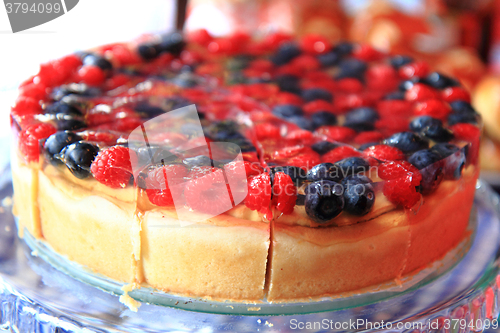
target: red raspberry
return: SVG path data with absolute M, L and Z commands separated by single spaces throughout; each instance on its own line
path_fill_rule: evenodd
M 248 192 L 247 196 L 245 200 L 245 204 L 248 208 L 252 210 L 256 210 L 264 214 L 269 218 L 271 215 L 270 205 L 271 203 L 271 193 L 272 191 L 271 186 L 270 175 L 267 173 L 263 173 L 257 176 L 252 177 L 248 183 Z
M 249 177 L 258 175 L 262 173 L 263 169 L 260 163 L 251 163 L 247 161 L 234 161 L 224 165 L 224 170 L 228 179 L 229 183 L 239 181 L 242 175 L 247 175 L 244 177 L 245 181 Z
M 220 38 L 212 41 L 208 44 L 207 48 L 209 52 L 216 54 L 234 54 L 238 49 L 238 45 L 234 42 L 232 41 L 228 38 Z
M 95 179 L 106 186 L 113 188 L 123 188 L 127 186 L 132 175 L 131 157 L 128 148 L 121 146 L 114 146 L 105 150 L 101 150 L 94 160 L 91 165 L 91 171 Z
M 277 149 L 274 153 L 273 156 L 275 159 L 279 159 L 288 158 L 292 157 L 300 153 L 304 152 L 305 148 L 303 145 L 296 145 L 292 146 L 286 146 L 282 148 Z
M 136 116 L 137 117 L 129 117 L 118 119 L 116 120 L 115 125 L 116 130 L 124 132 L 130 132 L 143 124 L 144 120 Z
M 405 158 L 405 154 L 397 148 L 391 146 L 385 145 L 376 145 L 368 148 L 363 151 L 363 153 L 366 157 L 370 157 L 382 161 L 388 161 L 401 160 Z
M 366 73 L 366 79 L 367 85 L 370 89 L 387 91 L 391 91 L 396 89 L 398 84 L 398 76 L 396 71 L 391 65 L 385 64 L 378 64 L 369 68 Z
M 117 62 L 118 67 L 138 64 L 142 61 L 138 54 L 125 45 L 119 44 L 115 44 L 111 49 L 105 52 L 105 56 L 110 58 Z
M 56 132 L 56 128 L 50 124 L 44 123 L 37 123 L 29 126 L 24 130 L 20 132 L 18 140 L 19 148 L 20 152 L 25 158 L 27 162 L 38 162 L 40 153 L 40 140 L 45 139 Z
M 17 99 L 14 107 L 12 107 L 12 111 L 13 111 L 18 115 L 38 114 L 41 113 L 42 109 L 40 104 L 39 101 L 31 97 L 29 97 L 19 96 Z
M 19 88 L 19 92 L 20 96 L 29 97 L 30 97 L 37 101 L 43 100 L 47 97 L 46 86 L 42 84 L 29 84 Z
M 337 82 L 338 86 L 338 90 L 345 93 L 356 93 L 361 92 L 364 88 L 363 83 L 358 80 L 359 79 L 351 78 L 345 78 L 343 79 L 342 79 Z
M 297 197 L 297 190 L 290 176 L 282 172 L 277 172 L 274 177 L 273 186 L 273 196 L 272 201 L 276 208 L 278 210 L 284 214 L 290 214 L 293 212 Z
M 294 38 L 290 35 L 282 32 L 276 32 L 266 36 L 264 39 L 264 43 L 267 47 L 267 48 L 272 50 L 275 49 L 285 42 L 291 41 Z
M 313 113 L 321 111 L 325 111 L 332 112 L 332 114 L 335 110 L 333 104 L 330 103 L 324 100 L 314 100 L 303 105 L 303 109 L 305 113 Z
M 471 99 L 469 92 L 463 88 L 459 87 L 448 87 L 442 91 L 442 95 L 443 99 L 447 102 L 452 102 L 458 100 L 460 100 L 465 101 L 470 103 Z
M 232 197 L 228 197 L 229 190 L 229 186 L 226 184 L 223 171 L 221 169 L 210 167 L 196 167 L 188 174 L 189 181 L 186 185 L 184 191 L 186 202 L 190 207 L 192 209 L 198 212 L 215 215 L 219 215 L 232 208 L 234 204 Z
M 426 115 L 435 118 L 442 120 L 446 120 L 447 116 L 451 111 L 449 104 L 439 99 L 431 99 L 418 103 L 415 107 L 415 115 L 420 116 Z
M 294 141 L 298 141 L 305 144 L 309 143 L 310 141 L 314 139 L 313 135 L 310 131 L 302 129 L 297 129 L 288 133 L 285 138 L 288 140 Z
M 257 124 L 254 128 L 256 137 L 260 140 L 265 139 L 277 139 L 281 137 L 280 132 L 280 128 L 277 126 L 270 123 L 260 123 L 262 124 Z
M 375 127 L 386 137 L 396 133 L 406 131 L 408 128 L 409 122 L 408 118 L 404 117 L 399 117 L 393 116 L 395 117 L 384 118 L 380 119 L 375 122 Z
M 354 143 L 361 145 L 367 143 L 378 142 L 384 138 L 382 134 L 380 132 L 374 131 L 366 131 L 358 134 L 354 139 Z
M 424 84 L 419 83 L 415 83 L 411 88 L 406 91 L 405 95 L 405 99 L 409 101 L 422 101 L 428 99 L 434 99 L 439 98 L 439 94 L 436 91 L 436 90 Z
M 388 199 L 390 201 L 395 204 L 402 205 L 406 208 L 411 208 L 420 200 L 421 196 L 415 188 L 420 185 L 421 176 L 418 170 L 412 165 L 405 161 L 397 161 L 395 162 L 388 162 L 380 165 L 378 171 L 379 177 L 385 180 L 383 188 L 383 193 Z
M 421 176 L 417 168 L 410 163 L 406 161 L 392 161 L 381 164 L 378 170 L 378 175 L 381 179 L 386 180 L 396 179 L 405 176 L 409 173 L 413 174 L 415 183 L 417 182 L 415 186 L 419 185 L 421 178 Z
M 107 80 L 106 80 L 104 89 L 108 90 L 112 90 L 124 85 L 130 82 L 130 78 L 127 75 L 123 74 L 115 74 Z
M 303 37 L 300 42 L 300 46 L 303 51 L 307 53 L 314 54 L 322 54 L 327 52 L 331 49 L 331 45 L 328 41 L 328 39 L 320 35 L 310 34 Z
M 340 142 L 347 142 L 353 138 L 356 134 L 356 132 L 352 129 L 348 127 L 338 126 L 323 126 L 316 130 L 316 134 L 326 135 L 329 139 Z
M 361 44 L 363 45 L 358 45 L 353 51 L 353 57 L 365 61 L 374 61 L 380 59 L 383 55 L 382 53 L 371 46 L 367 44 Z
M 206 29 L 200 29 L 189 33 L 187 37 L 188 37 L 189 42 L 196 43 L 201 45 L 206 46 L 214 39 Z
M 146 179 L 144 180 L 145 190 L 150 202 L 158 206 L 170 206 L 174 204 L 173 195 L 178 196 L 182 195 L 182 190 L 179 189 L 180 185 L 175 187 L 174 193 L 172 193 L 170 188 L 175 185 L 179 185 L 188 174 L 187 170 L 183 165 L 177 164 L 169 165 L 152 168 L 148 170 Z
M 360 157 L 362 154 L 351 146 L 341 146 L 331 150 L 322 156 L 322 162 L 327 162 L 334 163 L 343 159 L 351 157 Z
M 412 113 L 412 103 L 408 101 L 402 100 L 382 100 L 377 103 L 377 108 L 378 112 L 381 117 L 406 116 L 410 116 Z
M 320 163 L 321 162 L 320 155 L 312 150 L 313 149 L 310 149 L 305 152 L 299 154 L 289 159 L 287 163 L 289 165 L 299 167 L 307 170 Z
M 402 78 L 409 79 L 415 76 L 418 77 L 423 77 L 427 75 L 429 73 L 430 69 L 429 65 L 426 62 L 422 61 L 416 61 L 409 64 L 402 66 L 399 70 L 399 74 Z
M 84 140 L 93 142 L 102 143 L 106 144 L 111 146 L 116 144 L 118 137 L 117 135 L 106 131 L 107 132 L 93 131 L 87 131 L 82 134 L 82 136 Z
M 295 94 L 287 92 L 280 92 L 276 94 L 276 104 L 291 104 L 300 106 L 303 102 L 302 98 L 301 98 Z
M 366 100 L 359 94 L 349 94 L 347 95 L 339 95 L 335 97 L 334 102 L 333 104 L 336 111 L 336 113 L 343 113 L 347 111 L 348 110 L 356 108 L 363 106 L 368 106 L 370 105 L 367 100 Z
M 91 86 L 98 86 L 105 82 L 106 76 L 103 70 L 100 68 L 96 66 L 83 66 L 78 72 L 79 77 L 82 82 Z
M 71 54 L 57 60 L 57 68 L 69 74 L 70 73 L 74 71 L 79 67 L 82 65 L 82 61 L 80 57 L 75 54 Z
M 472 142 L 474 142 L 479 139 L 481 132 L 479 128 L 471 124 L 465 123 L 460 123 L 454 125 L 450 127 L 450 129 L 453 133 L 456 139 Z
M 311 55 L 300 55 L 292 60 L 289 65 L 301 72 L 304 72 L 316 70 L 320 68 L 321 66 L 319 60 L 315 57 Z

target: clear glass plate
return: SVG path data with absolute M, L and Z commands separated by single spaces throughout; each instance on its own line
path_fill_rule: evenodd
M 72 264 L 42 243 L 28 237 L 25 241 L 18 239 L 14 220 L 9 205 L 12 192 L 9 173 L 4 173 L 0 179 L 0 199 L 3 205 L 0 210 L 0 327 L 22 332 L 179 332 L 184 331 L 210 332 L 229 331 L 245 332 L 262 331 L 268 332 L 295 331 L 309 322 L 312 331 L 370 331 L 370 323 L 392 322 L 391 332 L 415 331 L 402 324 L 416 325 L 419 332 L 435 331 L 438 324 L 444 329 L 448 320 L 475 320 L 475 326 L 460 328 L 455 332 L 481 331 L 484 323 L 496 324 L 485 319 L 497 318 L 500 301 L 496 279 L 499 272 L 497 259 L 500 255 L 500 236 L 499 201 L 486 184 L 478 183 L 475 204 L 477 213 L 477 228 L 469 242 L 464 242 L 450 255 L 412 281 L 405 281 L 402 287 L 385 286 L 381 291 L 338 299 L 326 299 L 304 303 L 252 304 L 213 302 L 167 294 L 143 287 L 128 294 L 144 303 L 136 314 L 119 302 L 118 294 L 122 293 L 120 284 L 93 273 L 78 265 Z M 471 227 L 476 223 L 472 218 Z M 448 329 L 443 331 L 450 332 L 456 331 Z M 402 323 L 401 328 L 395 326 Z

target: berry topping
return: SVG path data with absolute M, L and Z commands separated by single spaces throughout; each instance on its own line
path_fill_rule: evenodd
M 450 112 L 449 104 L 438 99 L 430 99 L 419 103 L 416 105 L 415 112 L 416 115 L 427 115 L 442 120 L 446 118 Z
M 329 91 L 319 88 L 313 88 L 311 89 L 303 90 L 301 98 L 302 97 L 304 101 L 309 102 L 317 100 L 323 100 L 328 102 L 332 102 L 332 95 Z
M 410 57 L 405 55 L 395 55 L 389 59 L 390 63 L 394 68 L 399 69 L 399 68 L 412 62 L 413 62 L 413 58 Z
M 360 175 L 352 175 L 342 179 L 342 184 L 344 188 L 343 194 L 345 203 L 344 208 L 345 211 L 351 214 L 360 216 L 365 215 L 370 211 L 375 201 L 375 193 L 371 181 L 368 177 Z
M 215 166 L 214 163 L 218 164 L 209 157 L 204 155 L 200 155 L 194 157 L 186 158 L 183 160 L 183 164 L 190 168 L 205 166 Z
M 428 116 L 421 116 L 416 118 L 410 123 L 409 127 L 411 131 L 418 132 L 422 131 L 425 127 L 432 126 L 442 126 L 443 124 L 441 120 L 433 118 L 434 117 Z
M 328 141 L 321 141 L 314 143 L 311 147 L 314 151 L 321 155 L 323 155 L 327 153 L 333 149 L 338 147 L 338 144 L 333 143 Z
M 111 63 L 106 59 L 96 54 L 91 53 L 86 55 L 83 59 L 83 65 L 88 66 L 94 66 L 99 67 L 102 71 L 112 70 L 113 67 Z
M 279 117 L 285 119 L 298 116 L 302 116 L 304 112 L 303 111 L 300 107 L 295 105 L 289 104 L 286 104 L 282 105 L 278 105 L 273 108 L 273 114 L 274 114 Z
M 457 139 L 465 140 L 466 141 L 475 142 L 480 136 L 480 129 L 475 126 L 471 124 L 465 123 L 460 123 L 454 125 L 450 127 L 450 129 L 453 133 Z
M 322 156 L 322 161 L 327 162 L 335 163 L 336 162 L 349 157 L 354 157 L 361 156 L 361 153 L 349 146 L 341 146 L 333 149 L 326 153 Z
M 386 145 L 374 145 L 367 148 L 363 151 L 364 156 L 371 158 L 375 158 L 376 160 L 383 161 L 390 161 L 401 160 L 405 158 L 405 154 L 400 150 L 394 147 Z
M 360 157 L 349 157 L 335 163 L 340 169 L 344 178 L 347 175 L 351 175 L 359 173 L 368 171 L 369 167 L 369 163 L 364 159 Z
M 273 198 L 272 200 L 277 210 L 281 211 L 284 214 L 292 214 L 297 198 L 297 191 L 295 185 L 290 176 L 282 172 L 278 172 L 274 175 L 273 184 Z
M 83 66 L 78 72 L 78 74 L 82 82 L 88 85 L 93 86 L 98 86 L 105 82 L 106 76 L 103 70 L 100 68 L 96 66 Z
M 339 65 L 339 71 L 336 76 L 337 81 L 338 80 L 346 78 L 351 78 L 362 79 L 367 68 L 367 64 L 361 60 L 355 59 L 347 59 L 341 61 Z
M 419 135 L 411 132 L 401 132 L 393 135 L 384 141 L 385 144 L 392 146 L 397 148 L 405 153 L 413 152 L 419 150 L 428 148 L 429 142 L 423 138 Z
M 466 162 L 466 158 L 464 150 L 452 144 L 446 143 L 440 143 L 432 147 L 431 150 L 439 155 L 440 159 L 444 159 L 444 175 L 445 179 L 459 179 L 461 175 Z
M 418 170 L 411 164 L 405 161 L 396 161 L 392 162 L 388 162 L 381 165 L 378 170 L 379 177 L 385 180 L 383 187 L 383 193 L 388 199 L 390 201 L 395 204 L 402 205 L 406 208 L 412 208 L 420 199 L 420 194 L 418 193 L 416 188 L 420 185 L 421 180 L 421 176 Z
M 184 192 L 186 202 L 194 211 L 208 214 L 217 215 L 222 213 L 232 208 L 232 202 L 229 202 L 228 193 L 229 188 L 225 182 L 223 170 L 206 166 L 192 169 L 187 177 L 190 179 L 185 187 Z
M 340 214 L 344 207 L 344 199 L 342 193 L 342 185 L 332 181 L 322 180 L 309 184 L 305 189 L 305 210 L 308 216 L 316 222 L 320 224 L 326 223 Z
M 409 162 L 419 169 L 421 174 L 422 178 L 420 185 L 420 192 L 423 194 L 429 194 L 436 190 L 442 180 L 444 175 L 443 164 L 444 164 L 439 154 L 430 149 L 426 149 L 417 152 L 413 154 L 408 158 L 408 162 Z
M 97 146 L 87 142 L 80 141 L 73 143 L 66 147 L 63 151 L 65 164 L 75 177 L 82 179 L 89 177 L 91 174 L 90 168 L 93 161 L 98 154 L 99 150 Z
M 95 179 L 101 183 L 110 187 L 115 188 L 126 187 L 130 182 L 132 175 L 131 157 L 128 148 L 121 146 L 114 146 L 107 149 L 100 151 L 92 163 L 90 169 Z
M 420 132 L 421 135 L 432 140 L 436 142 L 447 142 L 453 139 L 453 133 L 449 130 L 439 125 L 431 125 L 423 128 Z
M 315 129 L 325 125 L 327 126 L 332 125 L 336 125 L 337 123 L 337 117 L 333 114 L 329 112 L 325 111 L 320 111 L 311 115 L 311 118 L 312 124 Z
M 456 80 L 438 72 L 433 72 L 426 77 L 426 80 L 427 84 L 428 84 L 434 88 L 439 89 L 443 89 L 449 87 L 456 86 L 460 85 L 459 84 Z
M 40 140 L 44 139 L 55 133 L 56 129 L 52 125 L 44 123 L 37 123 L 29 126 L 19 134 L 18 143 L 20 152 L 25 158 L 27 162 L 38 162 L 40 153 Z
M 245 204 L 248 208 L 252 210 L 256 210 L 262 213 L 270 216 L 271 192 L 271 184 L 270 175 L 267 173 L 263 173 L 253 177 L 249 180 L 248 185 L 248 192 L 247 196 L 245 200 Z
M 170 206 L 174 204 L 173 194 L 179 197 L 182 193 L 178 186 L 174 187 L 174 185 L 177 185 L 183 182 L 185 176 L 186 178 L 188 174 L 187 170 L 183 165 L 177 164 L 167 165 L 149 167 L 146 172 L 146 177 L 143 185 L 147 195 L 151 203 L 158 206 Z M 172 193 L 170 187 L 175 188 L 174 193 Z
M 301 51 L 298 46 L 292 43 L 283 43 L 278 49 L 276 53 L 272 56 L 271 57 L 271 61 L 276 65 L 280 66 L 286 64 L 301 54 Z
M 310 169 L 307 173 L 307 180 L 312 182 L 322 180 L 327 180 L 337 182 L 339 182 L 343 177 L 340 167 L 332 163 L 323 163 L 316 165 Z
M 63 164 L 62 160 L 62 156 L 60 156 L 61 151 L 68 145 L 81 140 L 82 138 L 78 135 L 70 131 L 62 131 L 51 135 L 45 142 L 44 147 L 45 151 L 45 155 L 51 164 L 58 165 Z
M 59 101 L 50 105 L 45 111 L 46 114 L 60 115 L 71 116 L 82 116 L 83 114 L 82 112 L 77 106 Z
M 379 119 L 379 115 L 373 108 L 363 107 L 353 110 L 346 114 L 344 126 L 349 127 L 359 132 L 362 131 L 369 131 L 374 129 L 374 125 L 375 121 Z
M 289 176 L 294 184 L 298 187 L 300 187 L 305 180 L 307 179 L 306 174 L 306 172 L 302 168 L 294 166 L 278 166 L 274 167 L 271 167 L 270 170 L 271 171 L 270 176 L 272 181 L 274 181 L 274 177 L 276 173 L 283 173 Z

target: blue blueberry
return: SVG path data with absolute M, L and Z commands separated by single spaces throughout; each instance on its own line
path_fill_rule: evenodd
M 361 151 L 367 150 L 366 149 L 376 145 L 377 145 L 381 144 L 378 142 L 370 142 L 368 143 L 363 144 L 357 149 Z
M 180 158 L 170 152 L 167 147 L 150 146 L 152 147 L 141 147 L 135 150 L 137 154 L 139 165 L 168 165 L 182 162 Z
M 62 116 L 64 117 L 57 117 L 56 125 L 58 130 L 60 131 L 69 130 L 75 130 L 82 129 L 88 126 L 86 124 L 83 120 L 75 118 L 70 117 L 66 117 Z
M 338 182 L 343 178 L 342 175 L 341 168 L 333 163 L 322 163 L 312 167 L 307 173 L 307 180 L 312 182 L 322 180 L 327 180 L 331 181 Z
M 158 57 L 162 51 L 158 44 L 150 43 L 145 43 L 140 45 L 139 44 L 137 51 L 140 57 L 144 59 L 145 60 L 152 60 Z
M 449 103 L 451 108 L 454 112 L 461 113 L 469 113 L 476 114 L 476 112 L 475 110 L 470 103 L 461 100 L 457 100 Z
M 450 126 L 460 123 L 463 123 L 478 124 L 480 117 L 477 113 L 456 112 L 452 112 L 447 119 L 449 127 Z
M 340 214 L 344 207 L 344 200 L 342 192 L 342 185 L 332 181 L 322 180 L 309 184 L 305 189 L 305 210 L 308 216 L 316 222 L 320 224 L 326 223 Z
M 342 174 L 342 178 L 343 178 L 349 175 L 353 175 L 361 172 L 365 172 L 369 170 L 369 163 L 364 159 L 360 157 L 349 157 L 335 163 L 335 165 L 339 167 L 341 170 Z
M 352 59 L 347 59 L 340 62 L 339 67 L 339 71 L 335 77 L 337 80 L 345 78 L 355 78 L 363 81 L 363 77 L 365 72 L 367 68 L 367 64 L 362 61 L 357 59 L 351 58 Z
M 382 99 L 387 100 L 405 100 L 405 93 L 402 91 L 396 91 L 394 92 L 389 93 Z
M 459 86 L 459 82 L 445 75 L 438 72 L 434 72 L 430 74 L 425 78 L 425 79 L 428 85 L 429 85 L 434 88 L 439 89 L 443 89 L 449 87 L 455 86 Z
M 185 43 L 181 34 L 177 32 L 173 32 L 173 33 L 168 34 L 161 37 L 161 41 L 158 47 L 159 47 L 160 52 L 165 52 L 170 53 L 175 55 L 179 55 L 183 49 L 185 45 Z
M 64 154 L 64 161 L 66 165 L 72 174 L 78 178 L 83 179 L 88 177 L 91 175 L 90 168 L 91 164 L 99 152 L 99 148 L 95 145 L 87 142 L 79 141 L 80 142 L 75 142 L 65 147 L 61 153 Z
M 312 89 L 307 89 L 303 91 L 302 92 L 302 97 L 306 102 L 310 102 L 316 100 L 324 100 L 328 102 L 332 102 L 333 98 L 333 95 L 328 91 L 324 89 L 318 88 L 310 88 Z
M 333 51 L 341 55 L 342 56 L 346 56 L 351 54 L 354 48 L 354 44 L 349 42 L 341 42 L 334 46 Z
M 283 74 L 285 75 L 280 75 L 275 78 L 275 80 L 279 87 L 281 91 L 290 92 L 290 93 L 299 94 L 301 93 L 300 82 L 299 78 L 297 76 L 289 74 Z
M 411 88 L 417 83 L 427 84 L 427 81 L 423 78 L 418 77 L 414 77 L 408 80 L 405 80 L 400 83 L 398 87 L 400 91 L 404 92 Z
M 450 179 L 455 180 L 460 178 L 464 167 L 465 167 L 466 160 L 465 149 L 461 149 L 453 144 L 445 143 L 440 143 L 432 147 L 431 150 L 438 154 L 440 158 L 444 160 L 444 179 Z
M 104 71 L 109 71 L 113 69 L 112 63 L 103 57 L 93 53 L 88 53 L 83 59 L 83 64 L 89 66 L 96 66 L 103 70 Z
M 303 169 L 299 167 L 291 166 L 276 166 L 270 168 L 271 173 L 270 171 L 271 180 L 274 181 L 274 175 L 278 172 L 282 172 L 288 175 L 297 187 L 300 187 L 303 183 L 303 182 L 307 180 L 306 171 Z
M 345 119 L 344 126 L 349 127 L 357 131 L 369 131 L 374 129 L 374 125 L 375 121 L 379 119 L 379 116 L 376 110 L 368 107 L 362 107 L 353 110 L 347 113 Z
M 408 161 L 416 167 L 420 171 L 422 178 L 419 189 L 422 194 L 429 194 L 435 191 L 443 179 L 444 177 L 444 165 L 439 154 L 429 149 L 425 149 L 416 152 L 409 157 Z
M 375 192 L 370 180 L 368 177 L 360 175 L 353 175 L 347 177 L 342 180 L 343 189 L 344 189 L 343 195 L 344 199 L 344 210 L 351 214 L 359 216 L 366 215 L 370 211 L 374 204 L 375 200 Z
M 55 165 L 59 165 L 63 164 L 61 158 L 63 157 L 59 155 L 64 148 L 69 145 L 82 139 L 80 136 L 70 131 L 60 131 L 48 137 L 44 144 L 44 151 L 45 155 L 51 164 Z
M 321 111 L 315 113 L 311 115 L 311 119 L 313 124 L 314 129 L 321 127 L 321 126 L 336 125 L 337 123 L 337 118 L 333 113 L 326 111 Z
M 76 106 L 74 105 L 60 101 L 54 103 L 50 105 L 45 109 L 45 113 L 48 114 L 57 115 L 78 116 L 83 116 L 83 112 Z
M 314 143 L 311 147 L 314 151 L 321 155 L 323 155 L 335 148 L 336 148 L 340 145 L 327 141 L 321 141 Z
M 308 130 L 309 131 L 313 131 L 315 128 L 313 124 L 312 120 L 302 116 L 295 116 L 288 118 L 287 121 L 296 125 L 302 129 Z
M 134 107 L 134 110 L 143 118 L 152 118 L 160 115 L 165 113 L 165 110 L 160 107 L 152 105 L 147 102 L 141 102 Z
M 383 143 L 397 148 L 405 153 L 409 153 L 428 148 L 429 147 L 429 143 L 426 139 L 419 135 L 415 133 L 409 132 L 401 132 L 393 135 L 384 141 Z
M 272 113 L 277 116 L 285 119 L 296 116 L 302 116 L 304 113 L 301 107 L 295 105 L 289 104 L 280 104 L 282 105 L 278 105 L 273 108 Z
M 390 63 L 394 68 L 398 69 L 403 66 L 409 64 L 413 62 L 414 60 L 412 57 L 404 55 L 395 55 L 389 59 Z
M 328 67 L 333 66 L 338 64 L 341 59 L 341 54 L 333 50 L 330 51 L 324 54 L 318 55 L 317 58 L 323 67 Z
M 451 141 L 454 137 L 453 133 L 448 129 L 444 128 L 443 126 L 437 125 L 431 125 L 423 128 L 420 132 L 420 134 L 427 138 L 428 138 L 436 142 L 447 142 Z
M 275 65 L 280 66 L 286 64 L 298 56 L 302 53 L 300 49 L 296 44 L 292 43 L 283 43 L 278 49 L 275 54 L 272 55 L 270 59 Z
M 51 94 L 51 98 L 56 101 L 60 101 L 67 96 L 72 96 L 93 97 L 99 96 L 102 94 L 100 89 L 94 87 L 90 87 L 84 84 L 78 84 L 72 83 L 74 84 L 65 85 L 55 88 Z
M 411 131 L 418 132 L 422 131 L 425 127 L 432 126 L 441 126 L 443 125 L 441 120 L 427 116 L 420 116 L 411 121 L 409 127 Z

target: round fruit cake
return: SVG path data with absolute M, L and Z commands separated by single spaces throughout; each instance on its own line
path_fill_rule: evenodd
M 179 33 L 144 38 L 133 42 L 107 45 L 42 64 L 38 74 L 21 84 L 19 96 L 10 114 L 16 140 L 12 158 L 15 209 L 21 236 L 24 231 L 49 244 L 55 251 L 109 278 L 126 283 L 148 286 L 177 294 L 225 300 L 252 301 L 283 301 L 345 294 L 378 288 L 381 283 L 400 280 L 440 259 L 465 238 L 479 170 L 477 164 L 481 121 L 469 103 L 469 95 L 455 79 L 431 71 L 425 63 L 400 55 L 386 55 L 366 45 L 343 43 L 332 45 L 321 36 L 309 35 L 297 40 L 279 32 L 257 40 L 242 34 L 217 39 L 202 30 L 183 38 Z M 195 117 L 173 119 L 177 109 L 191 110 L 196 105 Z

